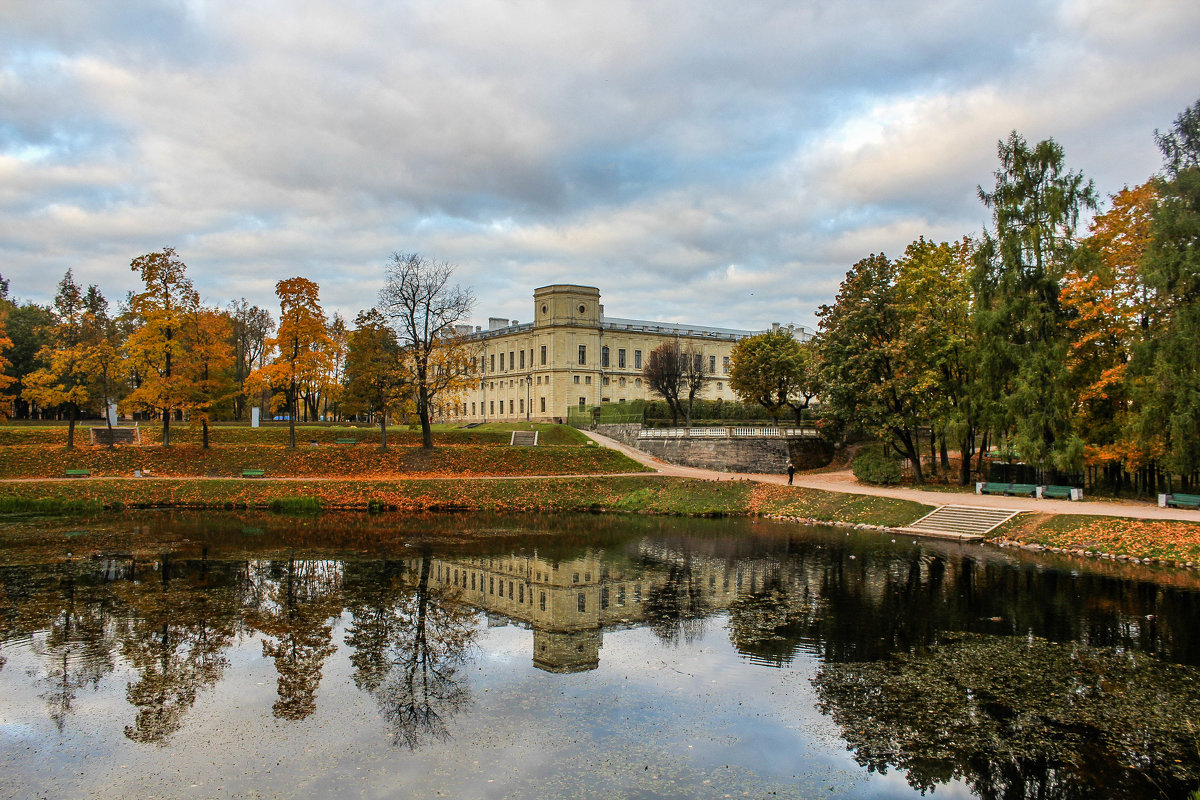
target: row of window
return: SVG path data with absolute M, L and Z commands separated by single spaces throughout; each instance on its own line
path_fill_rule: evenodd
M 491 354 L 487 358 L 479 357 L 472 357 L 472 369 L 477 372 L 497 372 L 497 356 L 499 360 L 499 371 L 526 369 L 526 351 L 508 350 L 507 355 L 507 368 L 505 352 Z M 627 369 L 626 348 L 617 348 L 617 369 Z M 601 349 L 601 368 L 610 368 L 610 348 L 604 345 Z M 587 345 L 579 344 L 577 354 L 577 364 L 587 365 Z M 643 364 L 642 351 L 634 349 L 633 354 L 633 368 L 640 370 Z M 709 355 L 708 371 L 711 375 L 717 373 L 717 356 Z M 540 366 L 547 366 L 547 346 L 543 344 L 540 348 Z M 730 374 L 730 356 L 722 356 L 722 374 Z M 531 348 L 528 352 L 529 366 L 533 366 L 535 351 Z M 702 355 L 696 354 L 697 368 L 703 371 Z

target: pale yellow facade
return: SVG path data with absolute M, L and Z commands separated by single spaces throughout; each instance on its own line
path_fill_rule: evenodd
M 664 343 L 677 340 L 683 349 L 700 354 L 707 378 L 698 398 L 737 400 L 728 383 L 731 353 L 737 340 L 760 332 L 606 317 L 597 287 L 557 284 L 535 289 L 533 321 L 524 323 L 492 318 L 487 331 L 479 328 L 466 334 L 473 347 L 476 380 L 455 408 L 446 409 L 446 417 L 463 421 L 563 421 L 570 407 L 587 407 L 655 398 L 641 375 L 650 352 Z

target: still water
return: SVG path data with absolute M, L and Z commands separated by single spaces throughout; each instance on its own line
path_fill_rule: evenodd
M 1200 786 L 1200 582 L 1187 574 L 880 535 L 761 522 L 600 517 L 286 517 L 144 513 L 79 523 L 4 521 L 0 536 L 0 797 L 73 797 L 840 798 L 1176 798 Z

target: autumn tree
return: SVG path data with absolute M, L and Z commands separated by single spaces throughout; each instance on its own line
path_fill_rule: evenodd
M 76 424 L 80 411 L 94 398 L 89 390 L 90 377 L 83 363 L 88 344 L 85 340 L 84 321 L 85 314 L 84 295 L 69 269 L 59 283 L 54 306 L 54 324 L 48 341 L 39 356 L 47 366 L 27 376 L 24 394 L 27 399 L 45 407 L 62 406 L 67 410 L 69 420 L 67 449 L 73 449 Z M 98 305 L 102 298 L 96 288 L 92 286 L 90 293 L 93 305 Z
M 138 372 L 140 383 L 127 398 L 133 405 L 162 414 L 162 445 L 170 447 L 170 424 L 172 413 L 187 408 L 192 392 L 189 375 L 182 363 L 187 357 L 187 342 L 183 332 L 187 318 L 199 304 L 199 297 L 186 273 L 186 264 L 178 258 L 174 249 L 167 247 L 160 251 L 139 256 L 131 262 L 131 269 L 140 274 L 145 290 L 130 297 L 130 311 L 137 323 L 126 344 L 130 358 Z
M 321 397 L 321 417 L 325 418 L 331 413 L 336 417 L 340 417 L 340 402 L 344 391 L 346 363 L 348 354 L 350 332 L 340 313 L 335 313 L 329 325 L 329 357 L 330 367 L 320 391 Z
M 324 313 L 319 303 L 319 284 L 301 277 L 278 281 L 275 291 L 280 300 L 280 315 L 277 335 L 270 342 L 269 346 L 278 352 L 272 362 L 252 372 L 247 381 L 248 392 L 266 386 L 276 393 L 273 407 L 287 407 L 289 420 L 289 446 L 295 448 L 295 423 L 298 412 L 297 407 L 301 390 L 306 384 L 319 383 L 327 372 L 329 364 L 328 332 Z
M 4 392 L 11 398 L 12 416 L 20 418 L 28 418 L 37 412 L 37 405 L 28 400 L 25 394 L 26 382 L 29 375 L 47 366 L 41 358 L 55 323 L 52 308 L 29 302 L 19 304 L 4 300 L 0 305 L 7 309 L 6 328 L 5 332 L 12 345 L 3 353 L 10 366 L 2 368 L 4 377 L 10 379 Z
M 992 212 L 994 231 L 986 231 L 976 254 L 972 281 L 977 307 L 977 321 L 987 346 L 980 355 L 986 389 L 996 404 L 995 428 L 1011 434 L 1017 451 L 1026 462 L 1042 467 L 1076 470 L 1082 461 L 1082 444 L 1071 428 L 1072 398 L 1069 391 L 1065 313 L 1060 300 L 1060 286 L 1075 246 L 1075 229 L 1082 210 L 1096 207 L 1093 184 L 1078 173 L 1065 170 L 1063 148 L 1050 138 L 1031 147 L 1015 131 L 997 146 L 1001 165 L 995 172 L 994 190 L 978 189 L 980 199 Z
M 794 412 L 797 425 L 801 423 L 803 411 L 816 395 L 817 375 L 811 346 L 796 339 L 792 331 L 786 328 L 779 328 L 739 340 L 731 351 L 729 384 L 741 401 L 760 405 L 777 421 L 784 408 L 789 408 Z
M 820 319 L 818 339 L 822 368 L 820 377 L 824 415 L 841 427 L 864 430 L 884 438 L 897 453 L 912 463 L 916 483 L 922 483 L 924 479 L 920 458 L 919 427 L 926 418 L 924 382 L 907 373 L 900 314 L 896 291 L 897 266 L 883 254 L 869 256 L 857 262 L 846 275 L 832 306 L 822 305 L 817 313 Z
M 1158 191 L 1153 181 L 1131 189 L 1127 187 L 1113 196 L 1110 209 L 1092 220 L 1089 236 L 1082 244 L 1063 278 L 1061 296 L 1070 336 L 1068 363 L 1072 392 L 1076 398 L 1075 429 L 1086 443 L 1089 462 L 1104 467 L 1114 485 L 1123 470 L 1135 472 L 1148 466 L 1161 452 L 1161 435 L 1141 441 L 1132 433 L 1138 412 L 1133 403 L 1130 362 L 1162 318 L 1159 296 L 1146 282 L 1143 274 L 1146 251 L 1151 240 L 1152 222 L 1158 206 Z
M 671 412 L 673 425 L 677 425 L 679 416 L 683 413 L 681 397 L 685 384 L 685 355 L 677 341 L 665 342 L 649 352 L 643 370 L 643 376 L 649 389 L 663 397 Z
M 962 457 L 958 481 L 965 485 L 970 479 L 970 464 L 982 426 L 983 414 L 977 399 L 975 359 L 976 340 L 971 322 L 969 274 L 973 245 L 966 239 L 956 243 L 935 243 L 921 237 L 909 245 L 896 263 L 896 297 L 900 338 L 897 353 L 901 367 L 898 371 L 908 386 L 906 390 L 919 402 L 918 412 L 931 428 L 930 453 L 935 454 L 934 435 L 939 438 L 943 469 L 949 470 L 948 441 L 952 442 Z M 931 462 L 936 471 L 937 459 Z
M 213 417 L 215 407 L 231 399 L 237 393 L 238 387 L 233 378 L 234 367 L 233 348 L 231 344 L 232 326 L 230 317 L 218 309 L 196 306 L 188 315 L 185 333 L 188 349 L 188 357 L 185 364 L 189 379 L 190 395 L 188 402 L 192 424 L 200 423 L 202 430 L 202 447 L 209 448 L 209 423 Z
M 1171 131 L 1155 134 L 1164 158 L 1164 171 L 1156 186 L 1160 199 L 1151 224 L 1150 238 L 1144 260 L 1144 280 L 1160 301 L 1159 318 L 1130 366 L 1140 409 L 1134 430 L 1143 442 L 1160 436 L 1164 464 L 1173 474 L 1190 475 L 1200 469 L 1200 345 L 1200 231 L 1200 100 L 1179 115 Z
M 475 300 L 469 289 L 449 285 L 455 267 L 449 263 L 435 261 L 415 253 L 394 253 L 387 264 L 384 285 L 379 294 L 379 311 L 390 323 L 404 352 L 403 362 L 414 399 L 417 417 L 422 430 L 422 444 L 425 449 L 432 449 L 431 413 L 436 403 L 449 393 L 457 392 L 471 376 L 471 366 L 464 342 L 455 331 L 455 325 L 467 319 Z
M 403 354 L 395 334 L 383 316 L 375 309 L 358 313 L 355 322 L 355 329 L 348 334 L 349 347 L 345 365 L 346 382 L 342 405 L 347 413 L 364 413 L 376 415 L 381 429 L 381 450 L 387 450 L 387 424 L 389 414 L 399 409 L 406 395 L 406 372 L 402 363 Z
M 12 306 L 8 299 L 8 292 L 9 282 L 0 275 L 0 419 L 8 419 L 13 397 L 8 393 L 16 378 L 6 373 L 12 367 L 12 363 L 6 356 L 13 346 L 13 342 L 6 333 L 8 317 Z

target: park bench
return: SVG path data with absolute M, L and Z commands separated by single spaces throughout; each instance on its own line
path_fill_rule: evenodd
M 261 469 L 244 469 L 242 472 L 242 478 L 260 478 L 265 476 L 265 470 Z
M 1007 494 L 1010 486 L 1008 483 L 990 482 L 977 484 L 977 492 L 981 494 Z
M 1165 506 L 1170 507 L 1200 509 L 1200 495 L 1192 494 L 1175 493 L 1173 494 L 1165 495 Z
M 336 444 L 357 444 L 357 439 L 353 438 L 336 438 Z
M 68 477 L 75 478 L 83 478 L 90 477 L 90 469 L 66 469 L 64 474 Z
M 1012 483 L 1004 494 L 1016 496 L 1036 496 L 1037 488 L 1036 484 L 1028 484 Z
M 1042 487 L 1042 498 L 1077 500 L 1077 491 L 1081 496 L 1081 491 L 1069 486 L 1059 485 L 1049 485 Z

